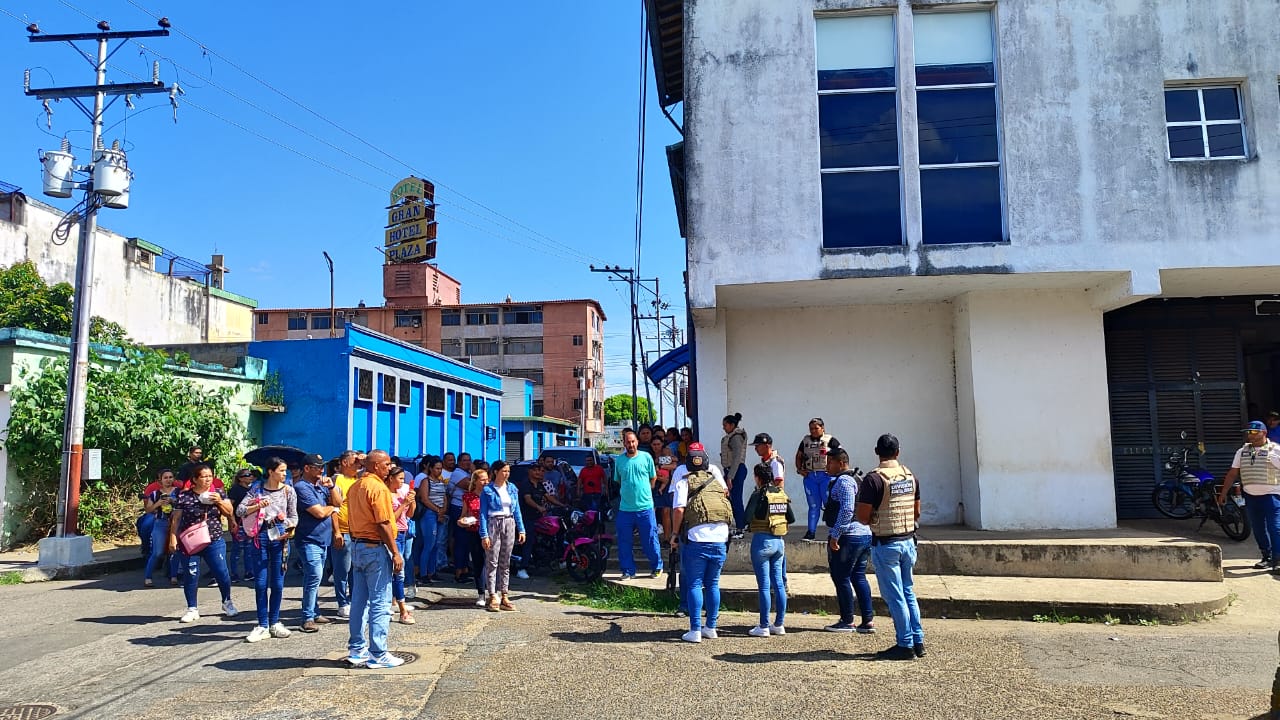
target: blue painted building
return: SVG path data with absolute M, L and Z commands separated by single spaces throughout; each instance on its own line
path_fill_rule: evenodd
M 547 447 L 579 445 L 579 433 L 577 424 L 556 418 L 533 415 L 534 385 L 531 380 L 513 377 L 503 377 L 502 382 L 503 387 L 501 427 L 505 458 L 512 462 L 536 458 Z
M 279 373 L 286 411 L 263 418 L 262 437 L 263 444 L 286 444 L 331 457 L 346 449 L 382 449 L 401 457 L 464 451 L 479 459 L 492 461 L 503 457 L 500 439 L 502 377 L 350 323 L 342 337 L 251 342 L 248 355 L 267 360 L 270 369 Z

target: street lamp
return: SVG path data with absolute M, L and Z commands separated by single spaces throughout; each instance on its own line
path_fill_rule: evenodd
M 335 318 L 336 318 L 334 302 L 334 269 L 333 262 L 327 251 L 321 251 L 327 263 L 330 277 L 330 322 L 329 337 L 336 337 Z

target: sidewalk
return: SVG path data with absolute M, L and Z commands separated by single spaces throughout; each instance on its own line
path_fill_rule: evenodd
M 22 582 L 41 582 L 51 580 L 63 580 L 93 577 L 109 573 L 141 569 L 145 560 L 140 553 L 140 545 L 94 545 L 93 562 L 86 566 L 74 568 L 42 568 L 38 566 L 38 553 L 34 545 L 19 551 L 0 553 L 0 574 L 15 572 L 22 573 Z

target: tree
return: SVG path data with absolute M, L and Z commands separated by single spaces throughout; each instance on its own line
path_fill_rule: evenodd
M 604 414 L 606 424 L 614 425 L 619 424 L 631 424 L 632 410 L 632 395 L 619 394 L 607 398 L 604 404 Z M 646 398 L 638 398 L 638 405 L 639 423 L 652 423 L 655 418 L 655 414 Z
M 71 335 L 74 289 L 69 283 L 60 283 L 50 286 L 40 275 L 32 262 L 24 261 L 0 270 L 0 328 L 23 328 L 63 336 Z M 117 344 L 126 339 L 125 329 L 118 324 L 95 316 L 92 320 L 90 336 L 93 341 L 112 344 Z

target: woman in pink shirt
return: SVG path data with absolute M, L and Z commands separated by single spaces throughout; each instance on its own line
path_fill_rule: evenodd
M 402 557 L 407 557 L 408 523 L 414 509 L 415 502 L 413 488 L 404 482 L 405 472 L 402 467 L 393 466 L 386 477 L 386 484 L 392 495 L 392 507 L 396 523 L 396 542 Z M 416 621 L 405 601 L 405 574 L 403 568 L 393 575 L 392 585 L 393 597 L 400 614 L 399 621 L 403 624 L 414 624 Z

